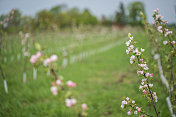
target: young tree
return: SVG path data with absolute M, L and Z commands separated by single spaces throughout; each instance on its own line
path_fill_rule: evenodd
M 132 25 L 142 25 L 141 21 L 142 21 L 141 17 L 140 16 L 140 12 L 143 12 L 145 16 L 145 8 L 143 3 L 141 2 L 134 2 L 130 4 L 129 7 L 129 23 Z
M 116 17 L 115 15 L 116 23 L 120 25 L 125 25 L 126 23 L 126 16 L 124 6 L 122 2 L 120 4 L 120 11 L 116 12 Z

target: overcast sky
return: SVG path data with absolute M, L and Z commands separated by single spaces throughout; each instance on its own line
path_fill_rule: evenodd
M 159 8 L 161 13 L 164 17 L 164 18 L 168 20 L 169 23 L 176 23 L 176 0 L 0 0 L 0 14 L 4 14 L 9 12 L 12 8 L 16 8 L 20 10 L 23 15 L 30 15 L 34 16 L 38 11 L 44 9 L 48 9 L 56 5 L 61 4 L 66 4 L 69 8 L 73 7 L 77 7 L 82 10 L 82 9 L 86 8 L 90 9 L 90 10 L 92 13 L 100 18 L 103 15 L 110 16 L 114 15 L 115 11 L 117 11 L 120 2 L 123 2 L 125 5 L 126 6 L 133 1 L 142 1 L 145 5 L 146 11 L 148 18 L 149 22 L 151 23 L 153 19 L 151 18 L 154 9 Z

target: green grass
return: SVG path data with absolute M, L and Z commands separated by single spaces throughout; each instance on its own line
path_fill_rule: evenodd
M 135 100 L 138 105 L 144 109 L 147 113 L 155 116 L 154 110 L 152 106 L 146 100 L 142 95 L 138 89 L 140 81 L 136 74 L 136 70 L 135 66 L 129 63 L 129 56 L 125 52 L 126 47 L 124 43 L 113 48 L 109 50 L 89 57 L 81 61 L 68 66 L 64 69 L 59 69 L 59 73 L 64 76 L 64 80 L 71 80 L 77 82 L 77 87 L 73 90 L 75 96 L 78 100 L 79 104 L 83 103 L 87 103 L 89 108 L 88 113 L 88 117 L 122 117 L 127 116 L 127 110 L 122 110 L 120 107 L 122 99 L 127 96 Z M 77 117 L 76 113 L 71 109 L 66 108 L 63 102 L 59 102 L 57 96 L 53 96 L 50 91 L 51 83 L 52 79 L 51 76 L 47 76 L 43 69 L 39 68 L 37 80 L 32 79 L 32 65 L 28 62 L 28 75 L 26 85 L 22 81 L 22 76 L 23 64 L 22 60 L 18 61 L 16 61 L 5 64 L 4 67 L 6 73 L 9 92 L 7 95 L 4 91 L 3 82 L 1 79 L 0 88 L 0 117 Z M 83 41 L 81 47 L 77 47 L 73 48 L 73 52 L 67 53 L 71 55 L 77 53 L 78 53 L 100 47 L 113 42 L 112 40 L 119 40 L 124 38 L 123 34 L 127 36 L 127 31 L 123 31 L 116 33 L 109 31 L 110 34 L 106 34 L 102 35 L 97 32 L 96 35 L 98 41 L 105 36 L 112 38 L 103 43 L 99 42 L 95 44 L 87 44 L 90 42 L 94 41 L 95 33 L 90 32 L 84 37 L 88 39 Z M 71 33 L 67 33 L 58 35 L 58 39 L 56 33 L 51 33 L 47 33 L 35 34 L 34 37 L 35 38 L 44 45 L 44 44 L 53 49 L 63 45 L 68 45 L 72 43 L 80 43 L 76 39 Z M 161 84 L 157 70 L 154 76 L 154 88 L 153 90 L 157 92 L 158 98 L 157 108 L 160 112 L 160 117 L 169 117 L 170 115 L 165 99 L 166 95 L 165 90 Z M 143 31 L 137 32 L 134 31 L 134 37 L 138 43 L 136 45 L 146 49 L 144 54 L 150 59 L 148 60 L 152 62 L 149 52 L 150 52 L 150 46 L 148 41 Z M 12 36 L 7 36 L 9 39 L 15 37 L 14 35 Z M 36 50 L 31 49 L 33 54 Z M 114 36 L 110 37 L 112 32 Z M 59 40 L 59 36 L 63 38 Z M 59 67 L 61 62 L 60 61 L 58 65 Z M 54 42 L 50 40 L 55 39 Z M 16 45 L 20 43 L 17 41 Z M 13 50 L 17 52 L 20 50 Z M 12 54 L 6 53 L 10 56 Z M 18 39 L 17 35 L 15 39 Z M 73 41 L 69 41 L 70 38 Z M 6 42 L 10 44 L 10 42 Z M 134 117 L 137 115 L 133 115 Z M 120 34 L 121 36 L 117 35 Z

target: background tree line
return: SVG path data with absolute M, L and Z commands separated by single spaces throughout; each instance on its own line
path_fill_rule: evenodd
M 13 20 L 12 20 L 6 24 L 0 24 L 1 29 L 2 29 L 6 32 L 12 33 L 15 32 L 19 32 L 20 30 L 27 31 L 47 30 L 55 30 L 64 28 L 69 27 L 84 25 L 90 25 L 94 26 L 99 25 L 111 26 L 115 23 L 117 26 L 134 25 L 142 25 L 139 13 L 141 11 L 145 13 L 144 4 L 141 2 L 134 2 L 130 4 L 129 4 L 126 10 L 123 4 L 124 3 L 120 3 L 119 10 L 115 13 L 114 18 L 111 18 L 103 16 L 101 17 L 103 18 L 99 19 L 90 12 L 89 9 L 85 9 L 81 11 L 77 8 L 67 8 L 66 5 L 59 5 L 55 6 L 48 10 L 42 10 L 38 12 L 35 16 L 35 17 L 26 16 L 22 16 L 21 12 L 17 9 L 15 10 Z M 0 17 L 0 21 L 4 20 L 7 16 L 8 15 L 1 15 Z

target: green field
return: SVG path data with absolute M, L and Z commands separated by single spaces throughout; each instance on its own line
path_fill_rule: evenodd
M 64 80 L 71 80 L 77 83 L 77 87 L 73 91 L 76 98 L 79 104 L 86 102 L 89 108 L 88 113 L 88 117 L 123 117 L 127 116 L 127 110 L 120 108 L 121 102 L 125 96 L 127 96 L 135 100 L 137 104 L 145 110 L 149 114 L 155 116 L 155 113 L 153 108 L 142 95 L 138 88 L 141 80 L 137 76 L 135 66 L 130 64 L 129 57 L 125 52 L 126 48 L 125 42 L 127 39 L 128 32 L 132 32 L 137 43 L 136 45 L 145 49 L 144 55 L 148 58 L 148 63 L 154 63 L 153 59 L 150 53 L 151 51 L 151 46 L 144 31 L 139 28 L 129 28 L 114 30 L 107 28 L 97 28 L 78 31 L 46 32 L 32 34 L 30 40 L 34 40 L 31 42 L 30 50 L 31 54 L 35 54 L 34 42 L 39 42 L 42 46 L 46 48 L 45 52 L 51 55 L 54 54 L 58 55 L 59 60 L 57 66 L 58 66 L 57 73 L 64 76 Z M 24 85 L 22 77 L 24 61 L 22 57 L 18 60 L 17 57 L 18 54 L 22 55 L 22 49 L 20 36 L 16 34 L 4 36 L 3 50 L 2 55 L 7 58 L 7 62 L 4 64 L 4 58 L 0 58 L 3 63 L 3 67 L 5 72 L 9 90 L 8 94 L 5 93 L 2 78 L 0 85 L 0 117 L 77 117 L 76 112 L 69 108 L 66 108 L 64 102 L 60 102 L 56 96 L 52 95 L 50 89 L 52 80 L 52 76 L 48 76 L 41 66 L 38 70 L 38 76 L 36 80 L 33 79 L 33 68 L 30 62 L 27 63 L 27 81 Z M 167 95 L 166 90 L 160 81 L 157 67 L 149 67 L 152 73 L 154 70 L 153 90 L 157 92 L 158 98 L 157 107 L 160 112 L 160 117 L 169 117 L 170 113 L 165 99 Z M 70 60 L 71 56 L 97 49 L 121 41 L 119 44 L 105 51 L 99 52 L 68 65 L 63 70 L 61 67 L 64 56 L 62 55 L 63 47 L 67 54 L 66 58 Z M 14 57 L 12 61 L 11 55 Z M 131 115 L 135 117 L 138 115 Z

